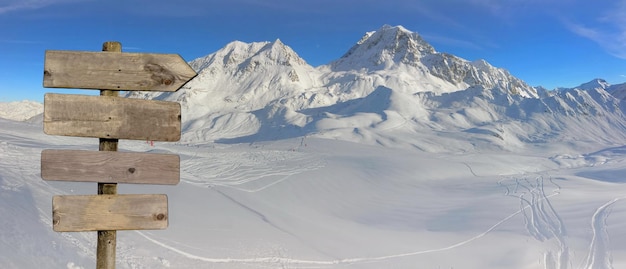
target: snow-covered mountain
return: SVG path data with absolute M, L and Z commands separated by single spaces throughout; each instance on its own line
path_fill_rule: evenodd
M 37 116 L 39 114 L 43 113 L 43 104 L 37 102 L 24 100 L 25 101 L 13 102 L 0 102 L 0 118 L 8 119 L 18 121 L 25 121 Z
M 574 88 L 576 89 L 589 90 L 603 89 L 604 90 L 608 89 L 611 85 L 603 79 L 597 78 L 585 83 L 584 83 Z
M 576 87 L 551 90 L 530 86 L 504 69 L 494 67 L 483 60 L 469 61 L 450 54 L 438 52 L 419 35 L 402 27 L 386 25 L 376 31 L 368 32 L 340 58 L 326 65 L 312 67 L 282 41 L 246 43 L 234 41 L 216 52 L 189 62 L 199 75 L 179 91 L 172 93 L 136 92 L 128 94 L 136 98 L 159 99 L 181 102 L 183 109 L 183 141 L 251 142 L 303 136 L 313 136 L 348 140 L 373 144 L 409 146 L 428 151 L 461 151 L 484 148 L 516 149 L 533 142 L 546 142 L 578 139 L 607 143 L 626 140 L 624 109 L 621 100 L 626 98 L 626 84 L 612 85 L 601 79 L 595 79 Z M 0 103 L 0 118 L 37 121 L 36 115 L 42 112 L 42 105 L 34 102 Z M 480 138 L 484 143 L 469 142 L 468 137 Z
M 470 61 L 445 53 L 439 53 L 418 34 L 402 27 L 386 25 L 376 31 L 367 33 L 339 59 L 323 66 L 312 67 L 281 41 L 253 43 L 232 42 L 219 51 L 190 62 L 200 75 L 176 93 L 131 93 L 133 97 L 177 101 L 183 104 L 184 130 L 183 141 L 251 142 L 303 136 L 312 136 L 341 139 L 384 145 L 399 144 L 429 151 L 452 151 L 494 147 L 509 150 L 522 147 L 531 142 L 559 141 L 569 138 L 603 142 L 626 141 L 626 119 L 621 101 L 607 92 L 610 85 L 603 80 L 595 80 L 572 89 L 560 89 L 552 91 L 532 87 L 503 69 L 494 67 L 483 60 Z M 468 136 L 481 138 L 482 144 L 467 141 Z
M 416 33 L 410 31 L 400 26 L 393 27 L 386 25 L 377 31 L 368 33 L 340 59 L 320 68 L 327 73 L 330 84 L 356 78 L 375 79 L 374 87 L 385 86 L 408 93 L 427 91 L 432 91 L 437 93 L 458 91 L 473 86 L 480 85 L 486 88 L 500 87 L 509 91 L 513 94 L 519 94 L 526 97 L 537 97 L 536 91 L 525 83 L 509 74 L 506 70 L 493 67 L 484 60 L 468 61 L 447 53 L 439 53 Z M 354 91 L 355 83 L 348 83 L 344 86 L 347 91 Z M 367 81 L 360 88 L 367 88 Z M 362 93 L 368 94 L 367 89 Z
M 621 83 L 623 84 L 610 85 L 606 88 L 605 89 L 614 96 L 619 99 L 622 100 L 626 99 L 626 83 Z
M 555 91 L 565 91 L 580 90 L 591 91 L 604 90 L 608 92 L 615 97 L 621 100 L 626 98 L 626 83 L 612 85 L 605 80 L 600 78 L 596 78 L 573 88 L 567 88 L 563 87 L 555 89 Z

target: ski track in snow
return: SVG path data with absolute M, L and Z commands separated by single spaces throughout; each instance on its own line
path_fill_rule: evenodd
M 152 238 L 145 233 L 140 231 L 135 232 L 150 241 L 160 246 L 190 259 L 211 263 L 235 263 L 258 264 L 296 264 L 300 266 L 305 265 L 312 265 L 324 267 L 343 264 L 346 265 L 366 263 L 377 262 L 399 258 L 421 255 L 451 250 L 468 244 L 485 236 L 504 223 L 521 213 L 532 207 L 532 205 L 525 205 L 519 210 L 502 219 L 483 232 L 475 236 L 468 239 L 449 246 L 431 249 L 385 256 L 373 257 L 366 257 L 352 258 L 333 260 L 305 260 L 280 257 L 241 258 L 212 258 L 195 255 Z M 558 194 L 557 192 L 543 197 L 545 199 Z
M 519 214 L 523 215 L 526 229 L 532 237 L 541 242 L 554 241 L 558 247 L 554 250 L 546 250 L 543 259 L 546 269 L 566 269 L 570 267 L 570 253 L 566 239 L 567 234 L 563 222 L 550 202 L 549 198 L 560 193 L 561 187 L 550 178 L 547 180 L 554 189 L 551 194 L 546 194 L 545 189 L 546 182 L 543 177 L 537 177 L 532 181 L 528 179 L 514 179 L 509 185 L 505 179 L 497 183 L 507 189 L 505 195 L 520 198 L 520 209 L 498 222 L 482 233 L 461 242 L 445 247 L 378 257 L 365 257 L 331 260 L 305 260 L 280 257 L 242 258 L 211 258 L 198 256 L 159 241 L 148 236 L 144 233 L 138 232 L 141 236 L 158 245 L 191 259 L 212 263 L 281 264 L 292 264 L 328 267 L 327 266 L 345 264 L 343 265 L 377 262 L 398 258 L 414 256 L 450 250 L 470 243 L 483 237 L 505 222 Z M 233 152 L 204 154 L 198 161 L 195 156 L 184 162 L 185 181 L 192 184 L 205 187 L 212 187 L 216 186 L 227 187 L 246 192 L 258 192 L 286 180 L 293 175 L 325 166 L 323 160 L 294 151 L 281 151 L 273 150 L 238 153 Z M 603 239 L 598 238 L 591 249 L 587 268 L 593 269 L 598 268 L 606 269 L 606 263 L 600 267 L 590 267 L 592 263 L 603 259 L 600 253 L 605 250 L 602 246 Z M 597 218 L 607 217 L 602 212 L 594 216 L 594 239 L 604 227 L 598 223 Z M 196 172 L 206 168 L 207 162 L 216 170 L 215 175 L 206 175 L 198 176 Z M 270 180 L 254 187 L 246 187 L 245 184 L 257 183 L 266 179 Z M 269 161 L 276 169 L 267 169 Z M 273 226 L 265 217 L 261 215 L 264 221 Z M 275 227 L 282 231 L 295 236 L 279 227 Z M 293 161 L 301 165 L 292 165 Z M 261 214 L 253 210 L 256 215 Z M 210 158 L 208 162 L 203 159 Z
M 560 194 L 561 187 L 550 178 L 537 177 L 533 181 L 526 178 L 520 178 L 501 180 L 498 184 L 506 189 L 505 195 L 518 198 L 520 203 L 520 209 L 499 221 L 480 234 L 449 246 L 385 256 L 322 260 L 309 260 L 280 257 L 234 258 L 214 258 L 198 256 L 153 238 L 146 232 L 134 231 L 154 244 L 190 259 L 210 263 L 222 263 L 299 265 L 299 267 L 324 268 L 336 265 L 349 265 L 384 261 L 393 259 L 446 251 L 468 244 L 485 236 L 501 225 L 519 214 L 523 216 L 525 228 L 532 237 L 541 242 L 555 242 L 558 249 L 545 251 L 543 259 L 546 269 L 566 269 L 571 267 L 570 254 L 566 240 L 567 234 L 562 220 L 551 203 L 549 198 Z M 197 153 L 207 155 L 197 160 L 193 156 L 183 162 L 182 170 L 188 183 L 205 187 L 226 187 L 245 192 L 258 192 L 289 179 L 293 175 L 321 168 L 325 165 L 324 160 L 318 156 L 307 154 L 293 150 L 260 150 L 262 151 L 243 152 Z M 51 188 L 32 171 L 22 169 L 21 163 L 36 162 L 38 155 L 24 154 L 24 151 L 37 152 L 37 145 L 5 135 L 6 141 L 0 141 L 0 152 L 5 155 L 0 165 L 6 176 L 0 183 L 0 189 L 4 191 L 17 191 L 29 185 L 34 191 L 45 192 L 47 196 L 58 194 L 58 190 Z M 613 199 L 597 208 L 591 219 L 591 226 L 593 234 L 585 263 L 581 269 L 613 269 L 606 222 L 615 203 L 626 198 L 626 196 Z M 133 247 L 121 246 L 119 253 L 120 259 L 132 268 L 140 268 L 141 258 L 132 254 Z M 94 256 L 89 240 L 82 240 L 67 234 L 62 234 L 64 238 L 83 251 L 83 255 Z M 261 213 L 234 201 L 259 216 L 267 223 L 284 232 L 297 237 L 288 231 L 276 226 Z M 50 219 L 45 217 L 44 209 L 37 207 L 42 222 L 47 226 L 51 226 Z M 213 175 L 198 175 L 197 171 L 210 170 L 214 168 L 219 170 Z M 546 194 L 546 185 L 553 187 L 552 193 Z M 471 173 L 477 176 L 467 163 Z M 163 265 L 167 264 L 168 260 L 163 260 Z M 20 177 L 19 181 L 11 180 Z
M 566 239 L 567 233 L 562 220 L 552 205 L 549 198 L 551 195 L 546 195 L 545 190 L 545 180 L 542 176 L 538 176 L 532 181 L 527 178 L 515 178 L 511 180 L 503 180 L 498 183 L 507 189 L 505 195 L 518 198 L 520 202 L 520 207 L 524 218 L 524 222 L 526 229 L 531 236 L 541 242 L 554 241 L 559 246 L 555 251 L 549 250 L 544 253 L 544 263 L 546 269 L 564 269 L 569 268 L 570 263 L 569 254 L 569 248 Z M 549 178 L 549 182 L 554 188 L 552 195 L 556 195 L 560 193 L 561 187 L 553 182 L 552 178 Z M 504 183 L 509 181 L 513 186 L 512 192 L 510 187 Z
M 589 253 L 587 257 L 586 265 L 583 267 L 586 269 L 612 269 L 612 260 L 611 253 L 608 246 L 609 238 L 606 221 L 614 204 L 619 201 L 626 198 L 626 197 L 619 197 L 621 198 L 616 198 L 606 203 L 597 209 L 593 215 L 591 223 L 593 234 L 592 240 L 589 249 Z
M 553 182 L 552 178 L 549 178 L 549 183 L 555 187 L 551 195 L 546 195 L 544 178 L 540 176 L 535 178 L 534 182 L 526 178 L 521 179 L 517 178 L 512 180 L 514 187 L 512 192 L 508 185 L 504 185 L 504 180 L 498 183 L 507 189 L 505 195 L 519 198 L 523 214 L 525 227 L 529 234 L 538 241 L 543 242 L 554 240 L 558 246 L 557 251 L 547 250 L 544 254 L 543 260 L 546 269 L 564 269 L 569 268 L 570 263 L 569 254 L 569 248 L 566 239 L 566 230 L 562 220 L 552 205 L 550 201 L 549 197 L 559 194 L 561 187 Z
M 250 206 L 244 204 L 224 192 L 219 190 L 216 188 L 211 188 L 215 191 L 230 201 L 247 211 L 261 219 L 265 223 L 278 230 L 290 236 L 299 240 L 302 244 L 306 245 L 322 254 L 329 256 L 333 255 L 322 250 L 315 247 L 308 243 L 299 236 L 298 235 L 279 225 L 274 222 L 263 213 L 255 209 Z
M 546 269 L 566 269 L 571 267 L 569 248 L 566 239 L 567 234 L 563 222 L 552 205 L 549 198 L 560 193 L 561 187 L 550 179 L 548 180 L 555 188 L 552 194 L 546 196 L 545 189 L 545 183 L 543 177 L 537 177 L 534 181 L 534 183 L 526 178 L 522 179 L 503 180 L 498 183 L 507 189 L 505 195 L 520 198 L 520 212 L 523 213 L 525 226 L 529 234 L 539 241 L 543 242 L 553 240 L 557 243 L 558 247 L 557 251 L 547 250 L 544 254 L 543 260 Z M 582 268 L 587 269 L 612 269 L 612 262 L 611 253 L 608 246 L 609 238 L 606 221 L 610 214 L 610 210 L 615 203 L 626 198 L 626 197 L 620 197 L 607 202 L 596 210 L 591 219 L 591 226 L 593 234 L 585 264 Z M 513 181 L 513 191 L 510 185 L 506 185 L 504 181 Z
M 325 166 L 323 159 L 311 154 L 307 154 L 294 150 L 261 150 L 248 152 L 227 152 L 204 154 L 197 152 L 188 160 L 183 161 L 181 166 L 182 180 L 188 183 L 204 187 L 221 186 L 251 193 L 264 190 L 289 179 L 294 175 L 318 169 Z M 200 175 L 198 171 L 209 170 L 214 172 L 209 175 Z M 200 158 L 195 158 L 200 154 L 205 155 Z

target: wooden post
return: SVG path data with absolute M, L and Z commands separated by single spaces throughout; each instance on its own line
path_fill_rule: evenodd
M 121 98 L 117 95 L 119 90 L 144 91 L 176 91 L 198 74 L 178 54 L 122 53 L 120 42 L 104 42 L 102 52 L 85 52 L 46 50 L 43 85 L 48 88 L 75 88 L 100 90 L 100 96 L 49 94 L 44 95 L 44 116 L 43 125 L 45 134 L 99 138 L 99 152 L 51 150 L 42 152 L 42 178 L 46 180 L 60 180 L 98 182 L 98 195 L 70 196 L 54 196 L 52 202 L 53 230 L 62 232 L 97 231 L 97 246 L 96 269 L 114 269 L 116 265 L 116 230 L 166 229 L 168 225 L 167 195 L 117 195 L 117 183 L 158 184 L 177 184 L 180 179 L 180 157 L 163 154 L 129 153 L 117 152 L 118 139 L 176 141 L 180 140 L 181 110 L 179 103 L 162 101 Z M 160 163 L 159 171 L 145 168 Z M 68 162 L 58 164 L 59 160 Z
M 114 269 L 116 260 L 116 230 L 110 231 L 97 231 L 97 248 L 96 269 Z M 99 151 L 117 151 L 118 147 L 118 139 L 113 139 L 99 138 Z M 117 183 L 98 183 L 98 195 L 117 194 Z M 121 53 L 122 50 L 121 43 L 117 42 L 105 42 L 103 44 L 102 51 L 107 51 L 113 53 Z M 100 96 L 119 96 L 118 91 L 108 90 L 100 90 Z

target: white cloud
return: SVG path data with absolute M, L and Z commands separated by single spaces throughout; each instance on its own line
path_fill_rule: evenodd
M 614 6 L 609 6 L 607 11 L 603 14 L 594 18 L 585 24 L 564 20 L 565 25 L 574 33 L 591 40 L 606 50 L 609 54 L 622 59 L 626 59 L 626 0 L 621 0 Z
M 0 6 L 0 14 L 8 13 L 9 12 L 24 9 L 29 9 L 34 8 L 39 5 L 35 3 L 40 1 L 3 1 Z
M 71 2 L 78 2 L 82 0 L 5 0 L 0 2 L 0 15 L 11 12 L 43 8 L 47 6 L 66 3 Z

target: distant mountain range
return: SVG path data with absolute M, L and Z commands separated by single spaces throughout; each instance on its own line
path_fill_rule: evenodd
M 14 102 L 0 102 L 0 118 L 18 121 L 27 121 L 32 119 L 43 112 L 43 104 L 37 102 L 25 100 L 24 101 Z
M 227 143 L 247 143 L 288 138 L 314 136 L 389 146 L 408 146 L 427 151 L 471 151 L 479 149 L 519 150 L 528 146 L 572 139 L 607 144 L 626 142 L 626 125 L 625 108 L 622 99 L 626 98 L 626 84 L 612 85 L 601 79 L 595 79 L 578 87 L 549 90 L 539 87 L 532 87 L 503 69 L 492 66 L 484 60 L 468 61 L 450 54 L 438 52 L 417 34 L 402 27 L 386 25 L 376 31 L 367 33 L 339 59 L 328 64 L 317 67 L 310 66 L 289 47 L 280 41 L 249 43 L 234 41 L 218 51 L 190 62 L 199 75 L 175 93 L 132 92 L 129 97 L 175 101 L 180 102 L 183 108 L 183 142 L 213 141 Z

